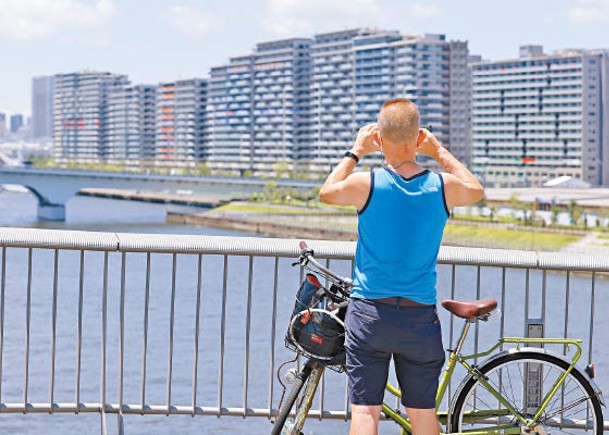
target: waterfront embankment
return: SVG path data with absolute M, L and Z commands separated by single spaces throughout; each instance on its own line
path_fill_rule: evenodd
M 168 213 L 168 222 L 250 232 L 275 237 L 296 237 L 314 239 L 357 240 L 357 215 L 354 209 L 329 207 L 322 205 L 286 205 L 265 203 L 235 202 L 204 212 L 178 213 Z M 587 231 L 522 226 L 511 223 L 499 223 L 472 221 L 457 218 L 450 219 L 444 233 L 443 245 L 551 251 L 570 250 L 571 245 L 587 252 L 593 246 L 604 252 L 609 252 L 609 247 L 603 239 L 603 235 Z M 589 243 L 583 245 L 580 241 L 584 236 Z M 591 234 L 600 239 L 591 241 Z
M 78 195 L 83 196 L 111 199 L 125 200 L 161 204 L 169 204 L 185 206 L 205 208 L 209 209 L 218 207 L 231 201 L 224 199 L 211 195 L 203 197 L 199 196 L 191 196 L 191 192 L 176 193 L 160 192 L 142 192 L 134 190 L 99 188 L 87 188 L 79 191 Z
M 104 189 L 86 189 L 83 194 L 90 196 L 190 206 L 188 210 L 167 212 L 167 223 L 193 225 L 224 230 L 240 231 L 274 237 L 343 240 L 357 240 L 357 215 L 355 209 L 342 207 L 330 207 L 315 201 L 296 201 L 292 200 L 281 202 L 222 201 L 207 197 L 203 198 L 185 193 L 152 193 Z M 567 251 L 609 254 L 609 236 L 606 232 L 560 227 L 522 225 L 517 219 L 506 217 L 494 220 L 468 215 L 455 215 L 450 219 L 445 231 L 443 241 L 444 245 L 548 251 Z
M 259 234 L 274 237 L 330 240 L 345 241 L 354 241 L 358 238 L 356 231 L 340 230 L 331 228 L 315 227 L 310 227 L 299 225 L 292 225 L 284 223 L 276 223 L 268 221 L 264 221 L 216 216 L 212 216 L 207 213 L 202 213 L 190 214 L 169 212 L 167 218 L 167 223 L 193 225 Z

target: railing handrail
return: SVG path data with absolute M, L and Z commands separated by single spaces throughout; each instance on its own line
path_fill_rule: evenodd
M 138 252 L 200 254 L 265 255 L 280 257 L 297 257 L 300 252 L 299 239 L 186 235 L 119 233 L 57 230 L 29 228 L 0 227 L 0 247 L 33 248 L 40 248 L 66 250 L 88 250 L 122 252 Z M 479 266 L 521 268 L 545 270 L 558 270 L 578 272 L 609 272 L 609 255 L 590 254 L 566 252 L 542 252 L 499 249 L 441 246 L 438 259 L 440 264 L 450 264 Z M 345 242 L 314 240 L 308 242 L 318 258 L 339 259 L 353 259 L 357 242 Z

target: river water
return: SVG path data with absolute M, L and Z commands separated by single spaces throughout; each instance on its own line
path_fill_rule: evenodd
M 248 385 L 248 407 L 267 408 L 269 400 L 270 330 L 273 264 L 270 259 L 256 259 L 253 264 L 254 273 L 249 354 L 250 370 L 244 374 L 246 323 L 247 273 L 249 266 L 246 258 L 233 258 L 229 263 L 228 304 L 222 398 L 223 407 L 241 407 L 244 399 L 244 384 Z M 165 223 L 166 206 L 160 205 L 75 196 L 67 205 L 67 221 L 63 223 L 44 223 L 36 221 L 36 200 L 32 195 L 4 192 L 0 196 L 0 226 L 38 227 L 88 231 L 249 236 L 241 233 Z M 152 258 L 148 356 L 147 361 L 146 404 L 163 405 L 166 399 L 169 300 L 171 292 L 171 255 L 157 255 Z M 13 250 L 7 260 L 7 308 L 5 330 L 5 359 L 3 367 L 2 402 L 23 401 L 25 276 L 27 272 L 27 253 L 23 250 Z M 35 251 L 34 264 L 29 402 L 47 402 L 49 391 L 50 338 L 53 262 L 52 251 Z M 222 257 L 205 257 L 197 403 L 202 406 L 214 406 L 218 403 L 221 285 Z M 178 256 L 175 336 L 173 364 L 172 404 L 189 405 L 191 398 L 193 323 L 196 297 L 197 257 Z M 59 273 L 58 330 L 55 402 L 74 402 L 76 300 L 78 296 L 78 253 L 61 252 Z M 546 336 L 563 336 L 566 317 L 567 335 L 582 338 L 587 344 L 590 319 L 590 276 L 569 276 L 569 294 L 565 274 L 547 274 Z M 127 403 L 140 404 L 142 353 L 142 326 L 146 256 L 141 254 L 128 254 L 126 276 L 124 398 Z M 126 434 L 268 434 L 271 426 L 265 418 L 158 416 L 125 416 Z M 85 294 L 81 402 L 99 401 L 101 253 L 87 253 L 85 259 Z M 100 432 L 100 415 L 20 415 L 2 414 L 0 418 L 0 434 L 96 434 Z M 116 403 L 118 379 L 118 299 L 120 295 L 120 255 L 110 257 L 109 295 L 108 402 Z M 604 308 L 609 301 L 609 284 L 601 278 L 596 284 L 594 331 L 594 355 L 600 387 L 608 388 L 609 353 L 601 347 L 609 345 L 608 317 Z M 288 267 L 288 259 L 280 261 L 275 365 L 292 356 L 282 345 L 284 326 L 299 278 L 297 269 Z M 524 328 L 525 271 L 508 270 L 504 315 L 506 335 L 522 335 Z M 344 376 L 331 372 L 326 377 L 325 409 L 341 409 L 344 405 Z M 476 267 L 458 267 L 456 271 L 456 297 L 466 299 L 476 297 Z M 481 297 L 501 297 L 501 269 L 483 268 L 480 277 Z M 306 434 L 347 434 L 347 423 L 332 421 L 308 421 Z M 530 317 L 541 317 L 541 273 L 530 272 Z M 499 336 L 500 319 L 497 315 L 495 320 L 480 327 L 480 349 L 487 347 Z M 451 266 L 439 266 L 439 299 L 450 296 Z M 445 345 L 450 344 L 450 319 L 441 312 Z M 335 262 L 332 266 L 345 275 L 349 266 L 346 262 Z M 115 417 L 108 416 L 109 433 L 117 433 Z M 381 433 L 399 434 L 394 427 L 384 423 Z M 277 405 L 281 393 L 276 384 L 273 389 L 273 406 Z M 584 348 L 586 362 L 588 347 L 585 343 Z M 474 350 L 471 339 L 468 350 Z

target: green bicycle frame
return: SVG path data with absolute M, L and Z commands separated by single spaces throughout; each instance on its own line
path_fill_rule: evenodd
M 532 428 L 542 415 L 545 409 L 559 390 L 581 356 L 581 339 L 544 338 L 503 337 L 499 339 L 496 344 L 486 351 L 464 356 L 452 351 L 450 355 L 439 385 L 436 397 L 436 407 L 439 422 L 447 426 L 449 417 L 447 412 L 437 411 L 443 400 L 458 361 L 486 390 L 498 400 L 505 408 L 495 412 L 491 411 L 491 415 L 496 416 L 501 413 L 514 416 L 525 427 Z M 568 368 L 557 380 L 542 400 L 538 410 L 534 417 L 528 420 L 523 416 L 478 372 L 476 366 L 469 365 L 468 360 L 489 356 L 504 344 L 515 344 L 517 349 L 526 344 L 561 345 L 568 347 L 574 345 L 576 349 Z M 521 434 L 521 427 L 491 426 L 484 430 L 470 431 L 462 433 L 451 432 L 456 435 L 465 435 L 516 434 Z M 383 402 L 382 412 L 390 419 L 402 426 L 402 435 L 413 432 L 410 421 L 400 414 L 400 410 L 395 410 Z M 386 389 L 393 395 L 400 398 L 402 393 L 394 386 L 387 384 Z M 490 411 L 483 411 L 470 415 L 470 417 L 481 417 Z

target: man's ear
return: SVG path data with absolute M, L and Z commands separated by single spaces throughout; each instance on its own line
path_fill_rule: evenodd
M 380 146 L 382 142 L 380 131 L 377 129 L 373 134 L 373 138 L 377 145 L 380 147 Z
M 417 146 L 424 140 L 426 136 L 424 131 L 421 129 L 419 129 L 419 131 L 417 141 Z

